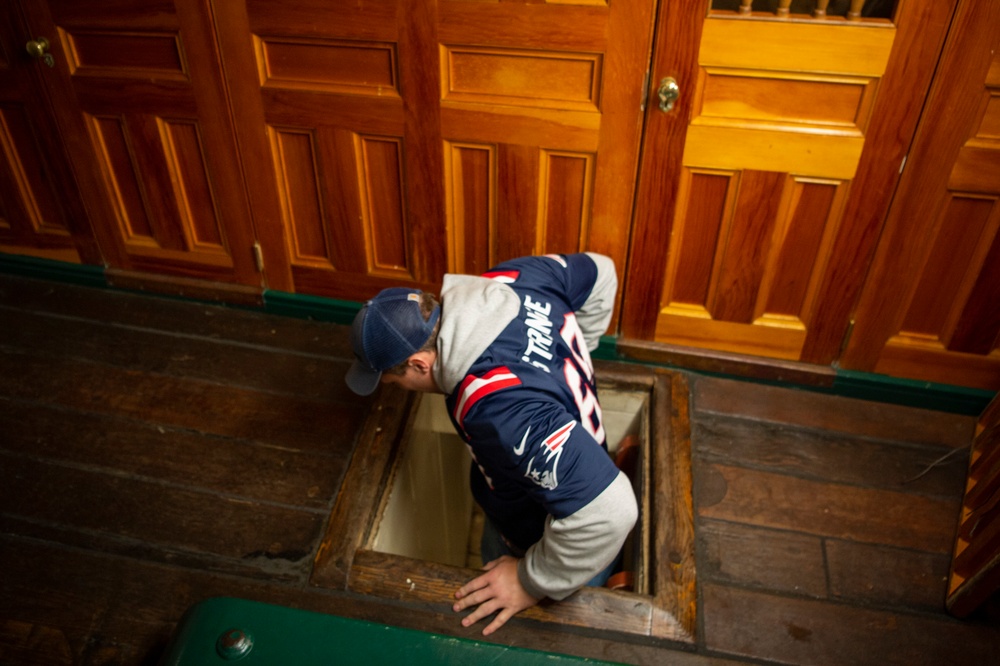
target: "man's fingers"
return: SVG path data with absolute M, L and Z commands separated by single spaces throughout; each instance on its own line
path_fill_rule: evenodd
M 482 635 L 487 636 L 499 629 L 515 614 L 506 608 L 499 613 L 497 615 L 491 623 L 483 630 Z
M 498 609 L 499 605 L 494 599 L 490 599 L 480 604 L 472 613 L 462 619 L 461 623 L 464 627 L 468 627 L 493 613 Z
M 489 582 L 485 575 L 482 575 L 470 581 L 456 591 L 455 596 L 456 599 L 462 599 L 475 592 L 488 586 Z
M 476 590 L 463 597 L 459 597 L 459 600 L 453 606 L 453 610 L 457 612 L 484 602 L 489 600 L 492 596 L 485 589 L 482 591 Z

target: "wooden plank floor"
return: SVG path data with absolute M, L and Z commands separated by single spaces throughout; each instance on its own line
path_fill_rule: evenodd
M 354 397 L 342 385 L 349 352 L 346 328 L 242 310 L 0 275 L 0 664 L 154 664 L 185 609 L 205 597 L 234 596 L 473 638 L 479 629 L 464 630 L 444 603 L 416 607 L 308 585 L 309 571 L 371 400 Z M 1000 632 L 995 613 L 983 612 L 960 623 L 941 611 L 950 549 L 974 419 L 690 375 L 698 577 L 698 639 L 694 648 L 558 630 L 517 619 L 492 638 L 496 642 L 636 664 L 786 663 L 791 664 L 1000 664 Z

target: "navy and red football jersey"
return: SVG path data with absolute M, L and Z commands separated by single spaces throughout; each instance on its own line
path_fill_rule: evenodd
M 472 451 L 471 489 L 476 500 L 508 540 L 524 550 L 541 538 L 547 515 L 562 519 L 588 504 L 612 482 L 619 472 L 608 455 L 592 362 L 576 313 L 587 301 L 597 279 L 597 268 L 590 256 L 579 254 L 522 258 L 502 263 L 483 276 L 506 283 L 520 298 L 520 312 L 476 360 L 446 402 L 455 427 Z M 604 331 L 587 332 L 587 338 L 594 339 Z M 462 316 L 448 311 L 446 316 Z

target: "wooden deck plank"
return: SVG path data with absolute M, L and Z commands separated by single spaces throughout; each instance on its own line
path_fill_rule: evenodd
M 700 557 L 698 567 L 701 582 L 710 581 L 736 584 L 825 599 L 828 595 L 826 571 L 824 565 L 823 540 L 816 536 L 749 526 L 712 520 L 701 520 L 698 525 Z
M 258 311 L 115 290 L 91 288 L 6 275 L 0 279 L 0 308 L 47 314 L 69 320 L 87 320 L 127 327 L 215 339 L 349 360 L 353 358 L 347 326 L 272 315 Z
M 969 446 L 975 425 L 975 417 L 943 413 L 924 409 L 879 403 L 803 390 L 756 384 L 735 380 L 699 377 L 694 386 L 693 408 L 697 413 L 738 414 L 745 418 L 822 429 L 865 437 L 962 448 Z
M 699 422 L 694 433 L 700 458 L 708 461 L 725 463 L 787 474 L 804 478 L 819 479 L 854 485 L 952 497 L 964 488 L 969 453 L 962 449 L 865 439 L 834 432 L 794 427 L 784 424 L 751 421 L 744 418 L 725 415 L 714 415 Z
M 935 498 L 884 490 L 813 481 L 777 474 L 718 464 L 694 464 L 696 509 L 702 517 L 876 544 L 882 544 L 936 553 L 950 553 L 958 513 L 958 498 Z
M 995 627 L 960 622 L 946 617 L 892 613 L 875 609 L 783 596 L 707 583 L 703 589 L 706 647 L 714 651 L 789 664 L 899 666 L 950 664 L 994 664 L 1000 662 L 1000 631 Z
M 147 545 L 150 551 L 184 552 L 189 551 L 247 562 L 259 557 L 262 563 L 279 560 L 306 573 L 325 522 L 325 512 L 304 510 L 196 489 L 168 485 L 155 480 L 116 475 L 29 460 L 18 456 L 0 455 L 0 462 L 5 470 L 5 483 L 0 485 L 0 503 L 5 514 L 30 522 L 60 526 L 69 531 L 103 535 L 109 544 L 119 540 Z
M 251 440 L 204 435 L 193 431 L 101 414 L 66 410 L 55 406 L 24 403 L 0 397 L 0 449 L 21 456 L 110 473 L 155 479 L 164 483 L 183 485 L 254 500 L 275 502 L 317 510 L 327 510 L 339 486 L 350 450 L 343 440 L 331 439 L 329 453 L 340 451 L 340 455 L 317 455 Z
M 145 329 L 133 329 L 85 320 L 67 320 L 43 314 L 15 311 L 4 311 L 5 326 L 0 329 L 0 345 L 57 359 L 81 359 L 143 372 L 208 381 L 270 392 L 360 403 L 364 403 L 347 388 L 343 378 L 348 366 L 347 360 L 253 345 L 237 344 L 227 340 L 188 336 Z
M 319 453 L 329 450 L 334 433 L 355 433 L 365 412 L 353 404 L 266 393 L 200 380 L 187 380 L 70 359 L 51 359 L 43 356 L 15 353 L 0 348 L 0 394 L 9 398 L 144 420 L 155 425 L 172 426 L 225 436 L 244 438 Z M 39 382 L 40 377 L 52 378 Z
M 948 555 L 927 553 L 837 540 L 828 540 L 825 545 L 830 577 L 831 596 L 842 599 L 883 606 L 894 606 L 940 612 L 944 607 L 944 603 L 950 559 Z

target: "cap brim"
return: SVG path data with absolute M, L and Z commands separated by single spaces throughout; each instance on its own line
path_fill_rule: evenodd
M 381 372 L 368 367 L 356 359 L 346 373 L 345 380 L 349 388 L 358 395 L 367 396 L 373 393 L 377 388 L 380 382 Z

